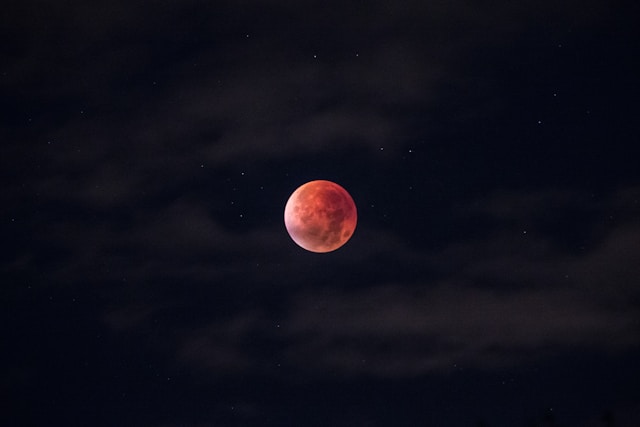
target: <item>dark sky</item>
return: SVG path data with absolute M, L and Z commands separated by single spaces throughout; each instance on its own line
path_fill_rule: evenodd
M 0 198 L 2 337 L 2 426 L 69 426 L 202 427 L 255 426 L 634 427 L 640 425 L 640 43 L 635 2 L 595 0 L 537 1 L 168 1 L 112 1 L 100 3 L 89 1 L 15 2 L 0 11 Z M 288 237 L 283 220 L 284 203 L 298 186 L 313 179 L 333 180 L 347 189 L 358 206 L 358 224 L 352 240 L 335 252 L 320 255 L 302 250 Z

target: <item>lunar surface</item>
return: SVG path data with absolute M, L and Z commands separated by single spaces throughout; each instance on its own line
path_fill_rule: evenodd
M 296 244 L 305 249 L 312 252 L 322 253 L 334 251 L 344 245 L 352 236 L 356 227 L 357 219 L 357 212 L 355 204 L 352 198 L 344 188 L 334 182 L 323 180 L 315 180 L 302 185 L 293 192 L 286 204 L 284 214 L 285 226 L 290 236 Z

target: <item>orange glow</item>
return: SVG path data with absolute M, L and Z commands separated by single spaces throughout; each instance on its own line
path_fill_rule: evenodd
M 355 204 L 348 192 L 338 184 L 324 180 L 315 180 L 301 186 L 292 193 L 285 207 L 284 218 L 286 228 L 290 236 L 296 244 L 309 251 L 321 253 L 333 251 L 344 245 L 352 236 L 356 227 L 357 219 L 357 212 Z

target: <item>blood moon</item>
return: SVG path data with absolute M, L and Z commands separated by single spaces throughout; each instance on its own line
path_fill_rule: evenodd
M 287 231 L 294 242 L 308 251 L 319 253 L 331 252 L 343 246 L 352 236 L 356 227 L 357 219 L 357 212 L 355 204 L 349 193 L 342 187 L 334 182 L 323 180 L 316 180 L 305 183 L 293 192 L 286 203 L 284 214 L 284 220 Z

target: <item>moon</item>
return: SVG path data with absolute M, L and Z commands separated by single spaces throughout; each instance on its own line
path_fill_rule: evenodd
M 357 222 L 357 212 L 355 203 L 349 193 L 341 186 L 333 182 L 325 180 L 315 180 L 306 183 L 296 189 L 289 198 L 286 204 L 284 212 L 284 220 L 287 231 L 294 242 L 301 247 L 311 252 L 324 253 L 333 251 L 343 246 L 351 237 L 355 230 Z

